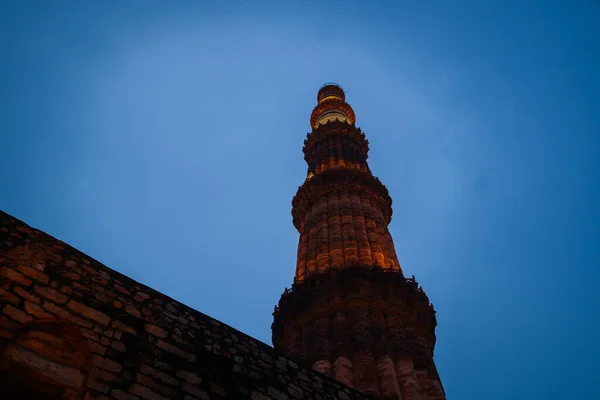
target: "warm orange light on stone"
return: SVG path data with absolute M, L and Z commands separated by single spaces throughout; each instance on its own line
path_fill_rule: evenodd
M 320 89 L 317 96 L 318 104 L 314 109 L 311 115 L 310 124 L 315 129 L 330 122 L 333 122 L 337 120 L 351 124 L 355 124 L 355 115 L 353 110 L 349 104 L 345 102 L 345 94 L 342 88 L 335 84 L 327 84 Z
M 276 348 L 321 372 L 376 398 L 415 400 L 419 399 L 442 400 L 445 396 L 433 359 L 436 320 L 434 310 L 425 294 L 415 281 L 404 277 L 388 227 L 392 217 L 391 199 L 386 188 L 371 172 L 367 163 L 368 143 L 363 133 L 355 126 L 354 110 L 346 103 L 344 91 L 334 83 L 321 87 L 317 96 L 318 103 L 311 115 L 312 132 L 306 138 L 303 151 L 309 168 L 309 177 L 299 189 L 292 203 L 293 222 L 300 234 L 296 272 L 292 289 L 284 293 L 274 314 L 273 343 Z

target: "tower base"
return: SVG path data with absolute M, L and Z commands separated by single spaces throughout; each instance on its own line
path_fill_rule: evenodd
M 415 399 L 446 399 L 433 359 L 433 350 L 435 343 L 434 331 L 436 324 L 435 312 L 426 295 L 413 278 L 406 279 L 396 272 L 371 266 L 356 265 L 341 269 L 331 268 L 325 273 L 311 276 L 284 292 L 274 313 L 274 322 L 272 326 L 274 347 L 298 361 L 363 392 L 378 398 Z

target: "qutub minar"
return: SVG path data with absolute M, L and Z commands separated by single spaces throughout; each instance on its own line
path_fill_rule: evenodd
M 433 359 L 436 320 L 434 311 L 426 295 L 413 279 L 406 279 L 403 275 L 388 228 L 392 216 L 391 199 L 386 188 L 371 172 L 367 163 L 368 143 L 364 135 L 355 125 L 355 113 L 346 101 L 343 89 L 335 84 L 327 84 L 320 89 L 317 96 L 318 103 L 311 115 L 312 132 L 308 135 L 303 149 L 309 173 L 293 200 L 293 221 L 300 234 L 296 272 L 292 290 L 284 293 L 274 314 L 273 341 L 275 349 L 367 394 L 385 398 L 414 399 L 418 398 L 441 399 L 445 397 Z
M 312 132 L 305 139 L 304 152 L 309 171 L 292 202 L 293 223 L 300 233 L 296 271 L 292 288 L 285 290 L 274 313 L 271 347 L 111 269 L 70 246 L 0 211 L 0 399 L 96 399 L 100 400 L 219 399 L 367 399 L 437 400 L 446 399 L 433 359 L 436 319 L 432 304 L 413 278 L 404 278 L 388 228 L 392 216 L 391 199 L 385 186 L 372 174 L 367 163 L 368 143 L 363 133 L 355 126 L 355 115 L 339 85 L 327 84 L 318 91 L 317 104 L 311 115 Z

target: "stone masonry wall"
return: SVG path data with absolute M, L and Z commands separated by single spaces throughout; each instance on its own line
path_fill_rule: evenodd
M 62 242 L 0 211 L 0 397 L 5 398 L 11 389 L 12 396 L 38 396 L 42 393 L 50 398 L 116 400 L 199 399 L 241 398 L 262 399 L 361 399 L 363 395 L 317 372 L 304 368 L 292 360 L 276 353 L 274 349 L 236 330 L 112 270 Z

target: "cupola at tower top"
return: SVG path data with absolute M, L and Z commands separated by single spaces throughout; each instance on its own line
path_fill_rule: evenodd
M 318 103 L 331 98 L 335 98 L 345 102 L 345 93 L 342 87 L 335 83 L 327 83 L 320 87 L 317 95 L 317 99 Z
M 335 83 L 327 83 L 320 88 L 317 95 L 317 105 L 312 112 L 310 121 L 312 129 L 317 129 L 319 126 L 331 121 L 339 120 L 353 125 L 355 122 L 355 115 L 352 108 L 345 100 L 345 93 L 341 86 Z

